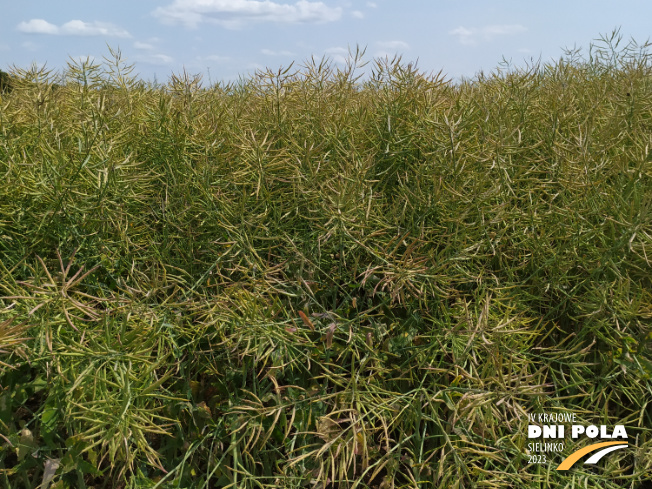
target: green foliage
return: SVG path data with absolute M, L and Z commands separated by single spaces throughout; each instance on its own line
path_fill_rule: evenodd
M 0 114 L 0 257 L 0 486 L 9 488 L 172 487 L 558 487 L 570 477 L 551 466 L 529 466 L 524 456 L 527 413 L 561 410 L 588 422 L 626 424 L 636 446 L 612 454 L 605 469 L 574 468 L 577 486 L 634 487 L 650 479 L 652 352 L 652 241 L 651 70 L 646 49 L 630 44 L 622 48 L 616 32 L 590 48 L 588 59 L 573 51 L 556 63 L 501 69 L 455 84 L 439 74 L 428 76 L 398 59 L 373 61 L 362 79 L 364 52 L 353 53 L 345 69 L 323 60 L 254 75 L 237 83 L 203 87 L 201 77 L 177 73 L 164 85 L 146 85 L 135 78 L 117 50 L 102 64 L 72 61 L 60 77 L 44 69 L 14 70 L 13 92 L 3 94 Z

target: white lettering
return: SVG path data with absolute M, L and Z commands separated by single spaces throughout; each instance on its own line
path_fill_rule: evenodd
M 542 432 L 541 427 L 534 425 L 529 425 L 528 428 L 528 438 L 536 438 L 540 437 Z
M 612 438 L 628 438 L 624 425 L 616 425 L 613 433 Z
M 564 438 L 564 425 L 543 425 L 543 438 Z
M 573 425 L 571 429 L 572 433 L 572 438 L 575 439 L 581 434 L 584 433 L 585 428 L 581 425 Z
M 556 425 L 544 425 L 543 428 L 543 438 L 556 438 Z
M 592 425 L 591 425 L 587 428 L 586 429 L 586 435 L 590 438 L 594 438 L 599 434 L 599 430 L 596 426 Z
M 527 445 L 530 452 L 546 452 L 550 451 L 557 452 L 562 452 L 564 449 L 564 443 L 531 443 Z

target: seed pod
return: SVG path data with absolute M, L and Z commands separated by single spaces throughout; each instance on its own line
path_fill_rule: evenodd
M 315 328 L 313 324 L 306 314 L 302 311 L 299 311 L 299 315 L 306 326 L 307 326 L 313 331 L 315 331 Z

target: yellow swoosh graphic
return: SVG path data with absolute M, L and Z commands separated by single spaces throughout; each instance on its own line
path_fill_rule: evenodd
M 592 452 L 601 448 L 610 446 L 615 445 L 625 445 L 628 443 L 621 441 L 615 441 L 613 442 L 604 442 L 590 445 L 579 450 L 575 452 L 570 455 L 558 466 L 556 470 L 567 470 L 573 466 L 579 459 L 588 453 Z

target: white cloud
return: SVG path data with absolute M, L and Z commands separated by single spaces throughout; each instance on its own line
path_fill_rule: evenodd
M 149 43 L 138 42 L 134 42 L 134 48 L 144 50 L 153 50 L 155 49 L 153 45 Z
M 135 58 L 136 61 L 152 65 L 169 65 L 174 62 L 173 58 L 167 55 L 163 54 L 150 54 L 146 55 L 140 55 Z
M 248 63 L 245 68 L 248 70 L 253 71 L 265 71 L 266 67 L 260 63 L 252 62 L 253 63 Z
M 42 19 L 32 19 L 27 22 L 20 22 L 17 27 L 18 31 L 26 33 L 47 34 L 59 34 L 59 28 L 55 25 L 48 22 Z
M 32 19 L 26 22 L 20 22 L 16 27 L 18 31 L 31 34 L 65 35 L 88 36 L 130 37 L 130 34 L 125 30 L 112 24 L 101 22 L 86 22 L 79 20 L 72 20 L 60 26 L 48 22 L 42 19 Z
M 61 26 L 61 34 L 88 36 L 101 36 L 124 37 L 130 37 L 130 34 L 125 30 L 111 24 L 100 22 L 84 22 L 80 20 L 71 20 Z
M 41 47 L 38 44 L 30 41 L 26 41 L 20 44 L 25 49 L 29 50 L 30 51 L 36 51 Z
M 351 12 L 351 14 L 352 16 L 359 19 L 363 19 L 364 18 L 364 14 L 363 12 L 358 10 L 355 10 Z
M 335 53 L 339 54 L 348 55 L 350 51 L 346 48 L 340 47 L 330 47 L 332 48 L 328 48 L 323 52 L 330 54 L 335 54 Z
M 392 50 L 397 51 L 406 50 L 410 48 L 409 44 L 403 41 L 380 41 L 376 43 L 380 48 L 387 50 Z
M 261 53 L 268 56 L 295 56 L 295 53 L 285 50 L 276 51 L 268 49 L 263 49 L 262 48 Z
M 238 28 L 247 22 L 304 23 L 318 23 L 335 21 L 340 19 L 342 12 L 342 8 L 330 8 L 322 2 L 299 0 L 293 4 L 281 3 L 269 0 L 174 0 L 172 4 L 165 7 L 160 7 L 153 11 L 153 15 L 159 18 L 162 22 L 174 24 L 183 24 L 189 27 L 196 27 L 203 22 L 215 23 L 227 28 Z
M 474 42 L 473 38 L 474 34 L 474 30 L 469 29 L 461 26 L 448 32 L 452 35 L 458 36 L 458 40 L 463 44 L 468 44 Z
M 347 48 L 339 47 L 332 47 L 325 50 L 324 53 L 336 63 L 336 64 L 345 65 L 350 56 L 349 50 Z
M 489 25 L 478 28 L 469 28 L 461 26 L 449 31 L 449 34 L 456 36 L 461 44 L 468 45 L 474 45 L 481 41 L 490 41 L 498 36 L 513 35 L 525 32 L 527 28 L 519 24 L 512 24 L 508 25 Z
M 372 8 L 377 8 L 377 4 L 375 2 L 369 1 L 367 3 L 366 1 L 366 6 Z
M 524 26 L 516 24 L 512 25 L 495 25 L 485 26 L 482 30 L 483 34 L 487 35 L 492 37 L 498 35 L 510 35 L 517 34 L 523 32 L 527 30 Z
M 217 62 L 217 63 L 221 63 L 225 62 L 230 61 L 231 58 L 227 56 L 213 55 L 207 55 L 209 56 L 202 57 L 201 60 Z

